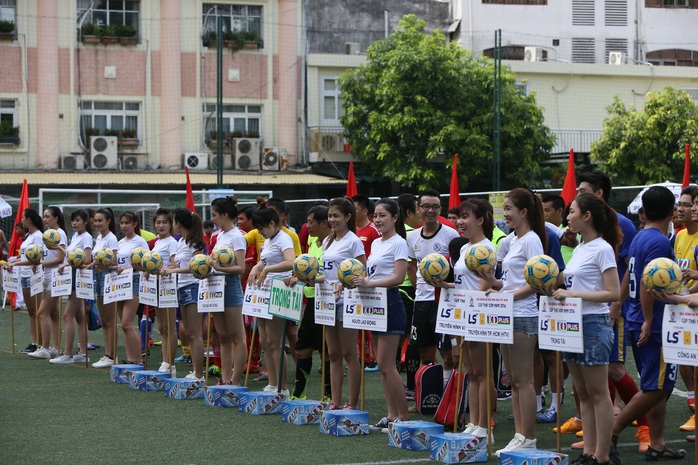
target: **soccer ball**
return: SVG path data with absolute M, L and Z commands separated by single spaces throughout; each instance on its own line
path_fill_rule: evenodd
M 422 276 L 426 281 L 439 281 L 444 279 L 447 277 L 450 270 L 450 266 L 447 259 L 442 255 L 438 253 L 431 253 L 424 257 L 419 264 L 419 269 Z
M 47 229 L 43 234 L 43 243 L 48 247 L 54 247 L 59 245 L 61 238 L 59 232 L 54 229 Z
M 40 245 L 32 244 L 25 249 L 25 256 L 28 261 L 34 265 L 38 265 L 41 261 L 43 257 L 43 249 Z
M 465 264 L 468 270 L 472 272 L 481 271 L 486 273 L 496 267 L 497 263 L 496 251 L 491 246 L 484 244 L 476 244 L 466 250 L 465 260 Z
M 204 254 L 197 254 L 190 260 L 189 264 L 189 268 L 193 276 L 199 279 L 203 279 L 207 277 L 211 271 L 211 260 L 209 256 Z
M 681 286 L 682 273 L 680 267 L 673 261 L 668 258 L 661 257 L 650 261 L 644 269 L 642 279 L 645 286 L 648 290 L 654 290 L 660 292 L 665 292 L 668 294 L 674 294 L 678 292 Z
M 319 270 L 319 262 L 316 257 L 310 254 L 302 254 L 295 259 L 293 265 L 293 271 L 295 276 L 301 280 L 305 281 L 314 279 L 316 277 Z
M 153 251 L 146 251 L 143 255 L 141 263 L 141 267 L 145 272 L 149 273 L 153 273 L 163 268 L 163 261 L 159 252 Z
M 94 253 L 94 258 L 97 263 L 100 267 L 105 268 L 110 267 L 114 260 L 114 254 L 111 248 L 103 247 L 102 248 L 96 249 Z
M 211 254 L 212 260 L 217 260 L 221 267 L 229 267 L 233 265 L 235 261 L 235 257 L 234 252 L 232 248 L 226 245 L 217 245 L 213 250 Z
M 82 266 L 84 262 L 84 250 L 80 248 L 76 248 L 68 252 L 67 258 L 69 263 L 71 267 L 77 268 Z
M 552 257 L 545 255 L 536 255 L 527 261 L 524 270 L 524 278 L 527 283 L 535 289 L 548 289 L 556 284 L 559 273 L 559 269 L 557 264 Z
M 136 247 L 138 248 L 133 249 L 130 255 L 130 262 L 134 269 L 143 271 L 141 265 L 144 254 L 149 251 L 141 247 Z
M 347 288 L 355 288 L 354 284 L 352 282 L 352 278 L 356 276 L 365 276 L 365 266 L 359 261 L 353 258 L 348 258 L 341 262 L 337 271 L 337 275 L 340 282 Z

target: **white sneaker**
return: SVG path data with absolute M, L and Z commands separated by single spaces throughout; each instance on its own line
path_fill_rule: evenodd
M 92 364 L 93 369 L 94 368 L 105 368 L 110 367 L 115 364 L 114 360 L 108 357 L 109 356 L 104 356 L 99 359 L 100 360 Z
M 396 417 L 389 421 L 389 423 L 398 423 L 402 421 L 400 418 Z M 389 426 L 381 429 L 381 432 L 386 434 L 389 433 Z
M 51 353 L 48 349 L 41 347 L 40 346 L 37 350 L 29 354 L 28 355 L 33 358 L 42 359 L 50 359 L 52 358 Z
M 59 356 L 50 360 L 49 359 L 49 363 L 54 364 L 73 364 L 74 362 L 74 357 L 70 355 L 64 355 L 66 354 Z
M 170 372 L 170 364 L 166 362 L 162 362 L 158 370 L 159 372 L 168 373 Z M 172 370 L 172 378 L 176 378 L 176 368 L 173 364 L 171 368 Z
M 524 439 L 518 449 L 536 449 L 537 447 L 537 439 Z
M 274 386 L 268 385 L 264 387 L 262 391 L 264 392 L 268 392 L 272 393 L 277 391 L 277 386 Z
M 202 380 L 206 379 L 203 377 L 199 378 L 196 376 L 194 372 L 191 372 L 184 377 L 187 379 Z
M 488 435 L 487 432 L 487 428 L 475 425 L 475 427 L 470 434 L 474 435 L 475 437 L 487 439 Z M 493 431 L 491 434 L 491 440 L 492 444 L 494 444 L 494 440 Z
M 511 441 L 502 449 L 496 451 L 495 454 L 499 459 L 501 452 L 509 452 L 507 451 L 518 449 L 525 439 L 523 435 L 516 433 Z
M 85 354 L 79 353 L 72 357 L 73 361 L 73 363 L 85 363 L 86 358 L 87 358 Z M 89 358 L 87 361 L 89 362 Z
M 468 434 L 472 434 L 476 427 L 477 429 L 478 427 L 478 425 L 472 423 L 468 423 L 466 426 L 466 427 L 463 432 L 464 433 Z
M 286 397 L 286 398 L 290 397 L 290 393 L 289 389 L 285 389 L 280 391 L 280 394 Z
M 51 358 L 54 358 L 59 356 L 59 352 L 57 348 L 53 347 L 51 347 L 48 349 L 51 355 Z

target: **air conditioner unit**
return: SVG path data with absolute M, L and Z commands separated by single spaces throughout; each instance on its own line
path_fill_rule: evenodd
M 542 57 L 542 50 L 537 47 L 524 47 L 524 61 L 533 62 L 541 61 Z
M 260 140 L 256 138 L 233 138 L 233 145 L 235 152 L 235 168 L 238 170 L 259 170 L 260 166 Z
M 75 155 L 67 155 L 62 158 L 62 169 L 67 170 L 85 170 L 85 155 L 81 154 L 77 154 Z
M 610 51 L 609 53 L 608 64 L 613 65 L 622 65 L 623 63 L 623 53 L 619 51 Z
M 233 169 L 233 163 L 231 154 L 222 154 L 222 162 L 223 160 L 222 166 L 224 170 Z M 217 170 L 218 164 L 217 154 L 214 153 L 210 155 L 209 162 L 210 169 Z
M 320 144 L 322 151 L 327 152 L 341 152 L 343 148 L 343 140 L 339 134 L 321 134 Z
M 287 152 L 285 148 L 281 147 L 271 147 L 267 148 L 264 148 L 262 156 L 262 169 L 264 170 L 277 171 L 282 170 L 282 171 L 287 169 Z
M 345 42 L 345 54 L 350 55 L 357 55 L 361 53 L 361 45 L 360 43 L 352 42 Z
M 208 169 L 208 155 L 205 153 L 184 153 L 183 158 L 183 167 L 187 167 L 192 170 L 204 170 Z
M 91 169 L 96 170 L 116 169 L 118 166 L 118 138 L 115 136 L 91 136 L 90 141 Z
M 236 153 L 234 157 L 235 157 L 235 169 L 243 171 L 258 171 L 260 168 L 260 157 L 259 153 L 254 153 L 246 154 Z
M 142 165 L 141 159 L 142 157 L 135 155 L 122 155 L 121 160 L 121 168 L 124 170 L 140 170 L 144 169 Z

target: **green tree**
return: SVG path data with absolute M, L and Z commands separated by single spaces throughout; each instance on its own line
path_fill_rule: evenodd
M 454 43 L 448 44 L 442 32 L 425 33 L 426 22 L 408 14 L 401 21 L 396 31 L 385 40 L 377 41 L 367 49 L 367 64 L 345 72 L 340 81 L 346 112 L 341 121 L 353 152 L 379 176 L 389 178 L 407 187 L 444 189 L 448 186 L 452 158 L 443 154 L 459 153 L 459 186 L 463 189 L 491 188 L 492 182 L 493 148 L 493 105 L 494 71 L 492 60 L 476 56 Z M 533 95 L 523 96 L 515 86 L 515 78 L 510 69 L 502 67 L 502 186 L 509 187 L 539 183 L 541 161 L 547 157 L 554 143 L 554 137 L 543 123 L 543 114 Z
M 608 116 L 604 121 L 604 128 L 600 139 L 592 145 L 590 156 L 592 161 L 604 165 L 605 169 L 614 177 L 614 184 L 639 185 L 655 182 L 673 181 L 681 182 L 684 163 L 685 143 L 695 147 L 698 140 L 698 109 L 688 93 L 682 90 L 668 87 L 663 90 L 648 93 L 643 110 L 627 108 L 617 95 L 612 104 L 607 107 Z

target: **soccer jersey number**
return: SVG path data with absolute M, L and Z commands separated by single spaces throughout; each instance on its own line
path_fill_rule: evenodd
M 635 263 L 635 257 L 631 257 L 628 264 L 629 282 L 629 297 L 635 299 L 637 294 L 637 284 L 635 275 L 634 271 Z

